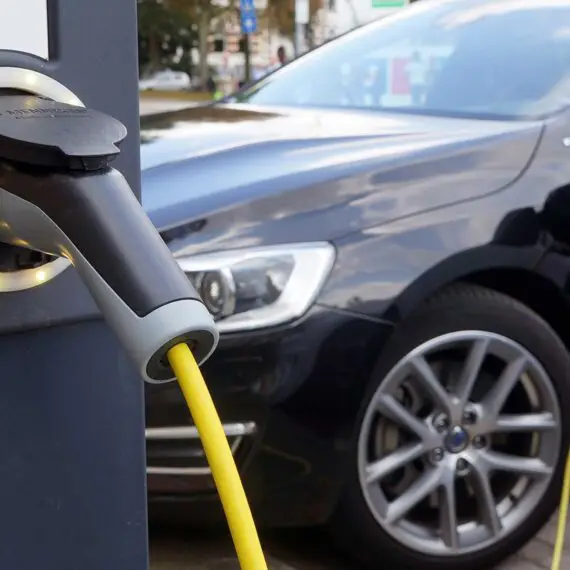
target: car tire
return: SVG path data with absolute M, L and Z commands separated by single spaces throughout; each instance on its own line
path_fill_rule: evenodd
M 445 289 L 426 302 L 406 321 L 397 328 L 379 357 L 358 419 L 349 459 L 344 488 L 330 525 L 338 544 L 370 569 L 393 568 L 409 570 L 489 569 L 517 551 L 539 531 L 552 515 L 558 504 L 569 434 L 568 421 L 562 421 L 563 413 L 570 409 L 570 359 L 565 345 L 549 325 L 538 315 L 516 300 L 493 290 L 468 284 L 457 284 Z M 404 497 L 406 485 L 398 491 L 396 476 L 383 488 L 384 482 L 365 483 L 364 478 L 373 479 L 381 471 L 375 451 L 376 431 L 393 429 L 382 412 L 391 401 L 389 390 L 397 386 L 395 378 L 407 378 L 408 371 L 397 372 L 417 357 L 440 370 L 467 370 L 458 365 L 461 343 L 468 347 L 471 339 L 481 347 L 486 346 L 509 359 L 519 350 L 530 356 L 529 370 L 517 382 L 504 405 L 524 414 L 528 402 L 536 407 L 531 388 L 537 381 L 538 400 L 551 410 L 541 416 L 548 424 L 541 425 L 538 452 L 547 468 L 534 461 L 533 472 L 527 482 L 528 487 L 517 500 L 503 496 L 514 481 L 524 481 L 518 472 L 489 471 L 489 458 L 496 459 L 496 440 L 511 450 L 526 449 L 528 433 L 489 435 L 487 439 L 472 439 L 462 454 L 473 452 L 464 471 L 454 471 L 452 486 L 437 487 L 437 492 L 453 489 L 455 495 L 446 494 L 433 505 L 434 492 L 406 518 L 400 518 L 402 501 L 391 511 L 378 497 L 395 501 Z M 461 419 L 472 423 L 451 439 L 449 418 L 435 421 L 435 414 L 416 413 L 422 423 L 421 434 L 425 428 L 446 434 L 444 442 L 435 455 L 430 451 L 416 459 L 425 463 L 398 471 L 402 477 L 417 468 L 416 480 L 432 473 L 448 473 L 454 459 L 456 470 L 460 464 L 453 453 L 458 447 L 446 447 L 450 441 L 455 446 L 474 424 L 473 433 L 487 429 L 483 418 L 499 405 L 499 386 L 506 386 L 507 376 L 499 383 L 499 358 L 494 353 L 485 358 L 475 387 L 485 384 L 486 395 Z M 485 493 L 484 477 L 481 473 L 494 473 L 491 494 Z M 471 527 L 463 524 L 470 521 L 471 505 L 475 503 L 478 507 Z M 492 497 L 496 502 L 493 510 L 481 497 Z M 437 343 L 442 339 L 459 339 L 456 345 Z M 454 511 L 457 518 L 455 527 L 459 533 L 450 532 Z M 504 512 L 499 526 L 492 512 Z M 443 508 L 453 503 L 453 496 L 458 502 L 452 510 Z M 464 485 L 463 498 L 459 501 L 459 485 Z M 478 454 L 485 458 L 477 469 Z M 486 443 L 486 447 L 476 450 L 472 446 Z M 479 543 L 475 538 L 479 526 L 481 530 Z M 503 427 L 508 416 L 500 415 Z M 371 425 L 377 425 L 372 439 Z M 422 379 L 418 386 L 429 385 Z M 375 424 L 368 421 L 376 414 Z

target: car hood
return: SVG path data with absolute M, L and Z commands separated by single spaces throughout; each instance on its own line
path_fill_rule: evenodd
M 174 248 L 188 253 L 277 242 L 327 240 L 404 216 L 463 200 L 475 199 L 506 187 L 525 170 L 540 137 L 542 123 L 456 119 L 375 112 L 352 112 L 328 110 L 256 108 L 250 105 L 216 105 L 189 109 L 143 118 L 141 125 L 141 147 L 143 204 L 151 219 Z

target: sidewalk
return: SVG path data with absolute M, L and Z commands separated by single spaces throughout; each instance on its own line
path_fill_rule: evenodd
M 194 107 L 199 104 L 191 101 L 163 100 L 158 100 L 140 99 L 139 106 L 140 112 L 140 116 L 150 115 L 163 112 L 179 110 L 185 108 Z
M 510 560 L 501 565 L 498 570 L 548 570 L 551 564 L 558 517 L 557 513 L 552 519 L 534 539 L 515 556 Z M 565 552 L 561 564 L 563 570 L 570 569 L 570 538 L 568 532 L 565 543 Z

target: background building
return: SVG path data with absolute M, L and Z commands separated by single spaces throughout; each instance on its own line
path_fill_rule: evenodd
M 328 4 L 326 10 L 324 27 L 326 28 L 325 34 L 327 39 L 331 39 L 356 27 L 386 16 L 405 7 L 409 2 L 409 0 L 326 0 Z

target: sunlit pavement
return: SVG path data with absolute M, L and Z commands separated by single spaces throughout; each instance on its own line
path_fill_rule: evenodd
M 197 106 L 198 104 L 191 101 L 185 101 L 150 99 L 140 99 L 139 108 L 141 116 L 149 115 L 164 112 L 177 110 Z
M 210 533 L 198 533 L 192 530 L 165 530 L 151 532 L 151 570 L 239 570 L 229 539 L 220 534 Z M 324 533 L 313 530 L 307 531 L 286 531 L 263 537 L 263 543 L 269 554 L 270 570 L 360 570 L 357 564 L 348 560 L 341 553 L 337 552 Z M 525 547 L 519 554 L 500 566 L 497 570 L 549 570 L 557 522 L 554 518 L 534 540 Z M 566 540 L 566 553 L 562 561 L 561 568 L 570 570 L 570 541 Z M 383 570 L 402 570 L 395 568 L 389 568 L 379 564 Z

